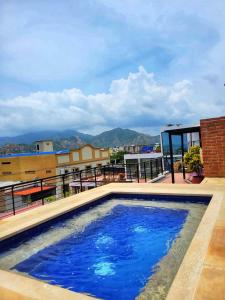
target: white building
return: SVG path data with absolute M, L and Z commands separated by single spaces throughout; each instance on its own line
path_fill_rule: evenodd
M 157 176 L 163 172 L 162 157 L 162 153 L 144 153 L 142 154 L 125 154 L 124 157 L 124 161 L 126 168 L 126 174 L 128 179 L 133 176 L 137 176 L 137 173 L 139 173 L 139 177 L 142 178 L 146 177 L 151 179 Z

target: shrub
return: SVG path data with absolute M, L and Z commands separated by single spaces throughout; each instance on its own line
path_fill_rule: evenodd
M 200 147 L 198 146 L 192 146 L 186 154 L 185 152 L 184 158 L 184 162 L 188 169 L 188 171 L 195 172 L 199 175 L 202 175 L 202 171 L 203 165 L 201 160 L 200 151 Z

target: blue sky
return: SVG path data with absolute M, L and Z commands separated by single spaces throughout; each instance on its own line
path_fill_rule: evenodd
M 225 39 L 225 4 L 223 0 L 174 1 L 152 0 L 57 0 L 1 0 L 0 5 L 0 136 L 19 134 L 33 130 L 56 129 L 61 130 L 69 128 L 91 133 L 96 133 L 115 127 L 124 127 L 154 134 L 158 132 L 159 128 L 167 123 L 195 123 L 201 118 L 225 115 Z

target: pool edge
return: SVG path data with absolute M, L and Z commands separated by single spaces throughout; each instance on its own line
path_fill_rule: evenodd
M 195 186 L 191 185 L 151 184 L 135 184 L 127 183 L 118 184 L 114 183 L 101 187 L 73 196 L 64 199 L 20 214 L 0 221 L 1 241 L 18 233 L 42 223 L 55 217 L 63 214 L 85 204 L 93 202 L 101 197 L 106 196 L 112 193 L 142 193 L 149 194 L 154 193 L 158 194 L 181 195 L 200 195 L 198 196 L 212 195 L 212 199 L 187 251 L 173 283 L 168 294 L 167 299 L 192 299 L 194 294 L 197 289 L 201 272 L 205 257 L 201 256 L 200 268 L 198 272 L 198 282 L 191 282 L 188 286 L 183 285 L 178 288 L 176 284 L 180 285 L 179 278 L 185 275 L 185 270 L 184 266 L 185 262 L 190 255 L 191 248 L 198 240 L 199 236 L 204 236 L 205 229 L 208 229 L 208 236 L 204 240 L 204 250 L 206 254 L 212 235 L 213 229 L 218 217 L 223 199 L 225 199 L 225 190 L 222 186 L 208 185 L 201 185 Z M 17 291 L 17 298 L 11 296 L 7 298 L 7 294 L 11 289 L 7 290 L 0 282 L 0 291 L 3 296 L 2 300 L 9 299 L 18 299 L 18 293 L 22 299 L 43 299 L 41 293 L 48 285 L 53 293 L 44 298 L 44 299 L 49 300 L 57 299 L 54 294 L 55 288 L 65 291 L 65 297 L 68 290 L 53 286 L 37 280 L 26 278 L 18 274 L 6 272 L 16 279 L 17 285 L 11 288 Z M 37 281 L 39 286 L 38 292 L 31 298 L 25 295 L 24 281 L 29 282 L 28 280 Z M 73 298 L 65 298 L 67 299 L 87 299 L 85 295 L 68 291 Z M 213 215 L 207 222 L 203 220 L 214 211 L 216 207 L 218 213 Z M 5 271 L 0 270 L 1 278 L 5 278 Z M 188 296 L 184 291 L 191 291 Z M 30 289 L 30 284 L 28 283 L 27 288 Z M 190 277 L 193 277 L 194 273 L 191 273 Z M 176 298 L 173 295 L 176 290 Z M 172 295 L 174 298 L 168 298 Z M 30 218 L 28 221 L 25 217 Z M 97 299 L 91 298 L 88 299 Z

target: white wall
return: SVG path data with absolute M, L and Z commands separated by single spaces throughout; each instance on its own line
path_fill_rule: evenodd
M 142 154 L 125 154 L 124 156 L 124 160 L 135 159 L 145 159 L 147 158 L 152 159 L 159 158 L 163 156 L 162 153 L 144 153 Z
M 108 156 L 108 151 L 102 151 L 102 156 L 103 158 L 107 158 Z
M 109 159 L 105 159 L 107 160 L 101 160 L 89 162 L 78 164 L 71 165 L 69 166 L 59 167 L 56 169 L 56 173 L 57 175 L 62 174 L 62 172 L 63 168 L 65 172 L 66 169 L 68 172 L 72 172 L 73 169 L 79 168 L 79 170 L 85 170 L 86 165 L 87 166 L 91 166 L 91 168 L 97 167 L 98 164 L 102 164 L 102 166 L 105 165 L 110 162 Z

